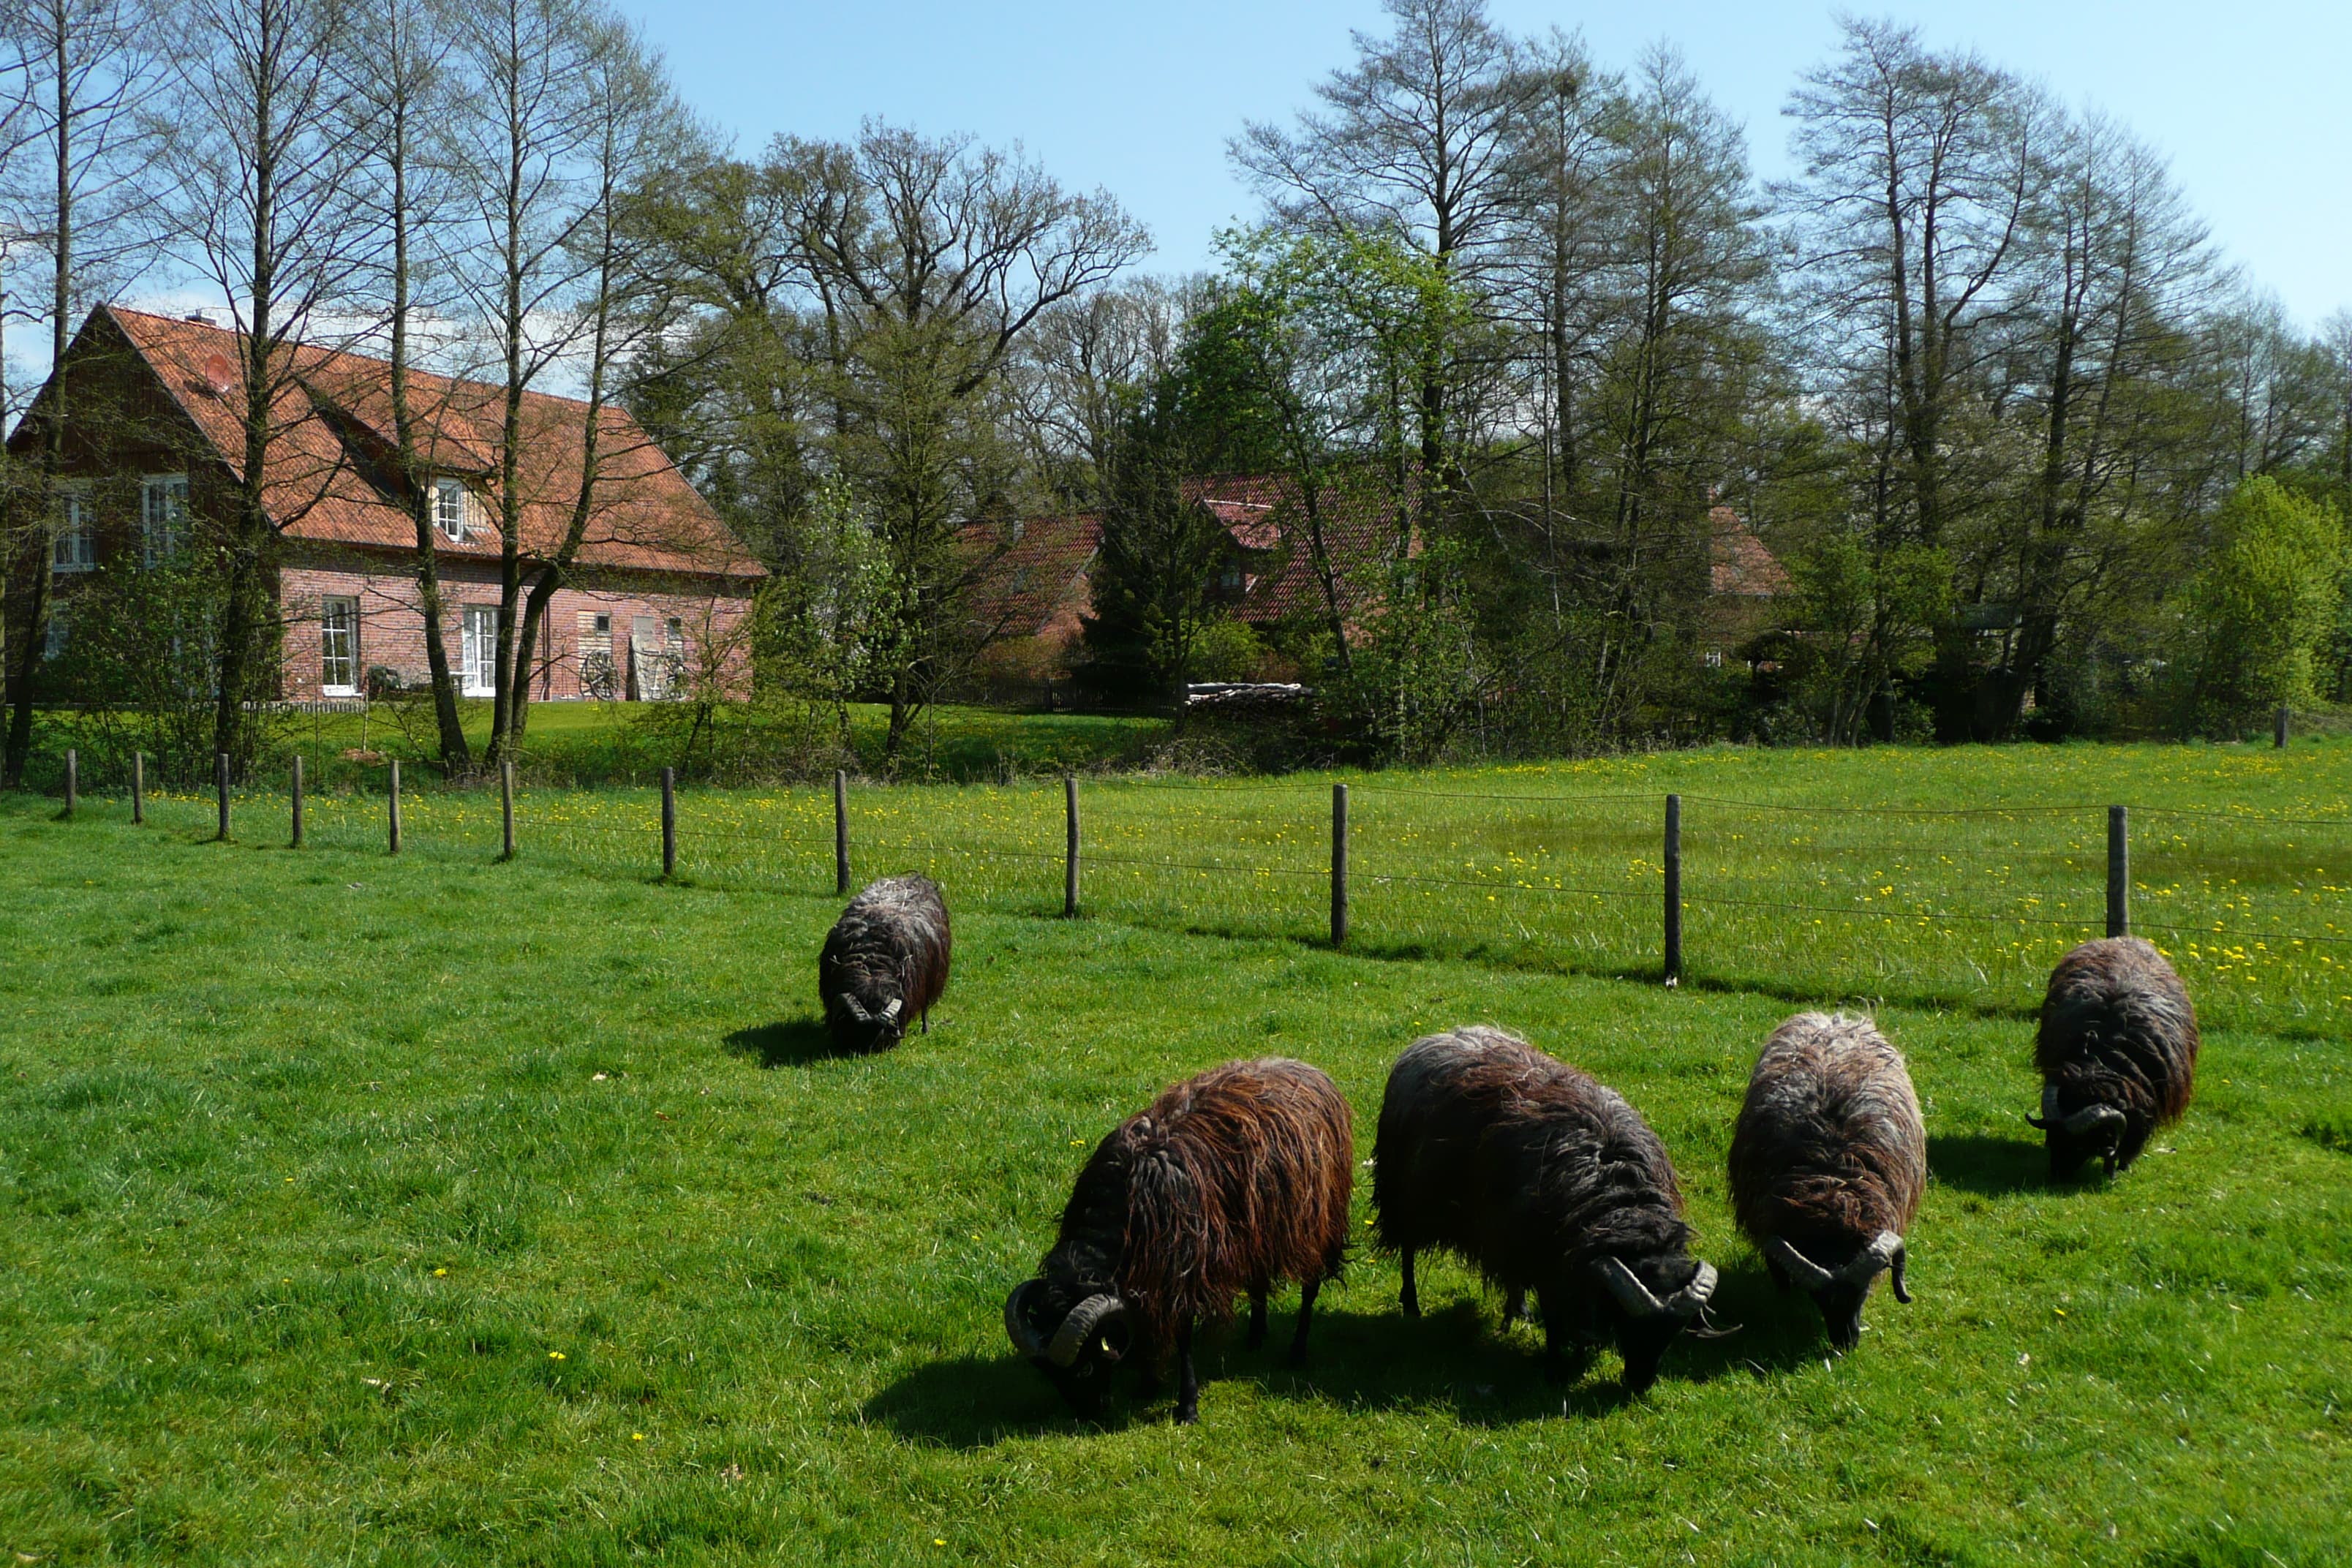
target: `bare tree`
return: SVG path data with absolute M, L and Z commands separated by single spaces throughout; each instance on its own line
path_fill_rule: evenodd
M 419 384 L 420 329 L 447 320 L 451 271 L 441 246 L 460 196 L 457 161 L 447 131 L 461 96 L 451 68 L 456 21 L 443 0 L 360 0 L 359 30 L 368 42 L 341 57 L 354 142 L 371 153 L 355 172 L 353 198 L 370 240 L 362 282 L 382 313 L 388 351 L 394 459 L 414 529 L 417 588 L 439 752 L 446 772 L 467 773 L 471 761 L 447 648 L 438 554 L 435 458 L 447 456 L 455 381 L 446 375 Z
M 325 342 L 334 313 L 351 300 L 364 256 L 350 187 L 369 150 L 342 110 L 336 60 L 352 40 L 353 14 L 338 0 L 187 0 L 176 16 L 163 147 L 155 174 L 172 245 L 191 272 L 227 299 L 238 353 L 230 388 L 240 439 L 220 528 L 224 585 L 216 636 L 215 746 L 242 764 L 249 751 L 246 704 L 264 694 L 282 631 L 271 592 L 282 534 L 318 503 L 335 465 L 331 458 L 305 465 L 288 435 L 319 415 L 300 383 L 306 350 Z
M 1916 543 L 1938 549 L 1958 520 L 1992 499 L 1986 487 L 1952 488 L 1950 435 L 1985 358 L 2002 346 L 1993 327 L 2010 307 L 2025 231 L 2046 164 L 2038 155 L 2049 117 L 2034 96 L 1972 55 L 1936 55 L 1923 48 L 1914 29 L 1848 18 L 1839 58 L 1806 77 L 1789 104 L 1803 172 L 1780 193 L 1800 226 L 1817 338 L 1842 365 L 1856 395 L 1877 401 L 1880 383 L 1895 422 L 1904 516 Z M 1968 634 L 1955 623 L 1938 631 L 1938 735 L 1958 740 L 1971 729 Z
M 886 749 L 896 759 L 916 718 L 987 635 L 961 620 L 962 592 L 985 563 L 966 545 L 965 530 L 992 521 L 1008 526 L 1018 505 L 1019 454 L 1005 432 L 1006 376 L 1017 347 L 1048 311 L 1106 283 L 1146 248 L 1148 236 L 1107 194 L 1068 194 L 1037 167 L 957 138 L 938 140 L 870 122 L 853 145 L 781 142 L 774 155 L 801 195 L 796 232 L 802 278 L 822 322 L 829 423 L 827 462 L 853 489 L 886 540 L 899 637 L 884 659 L 891 710 Z
M 2164 484 L 2165 464 L 2150 461 L 2164 443 L 2150 425 L 2162 417 L 2151 391 L 2177 369 L 2187 347 L 2182 328 L 2195 316 L 2214 270 L 2204 228 L 2189 214 L 2161 158 L 2112 122 L 2095 117 L 2066 125 L 2045 144 L 2049 168 L 2030 219 L 2013 337 L 2018 367 L 2016 402 L 2038 425 L 2039 460 L 2022 490 L 2013 553 L 2016 618 L 1988 691 L 1986 731 L 2005 735 L 2018 723 L 2024 700 L 2042 683 L 2046 665 L 2070 616 L 2085 615 L 2150 516 L 2178 525 L 2195 493 Z
M 635 33 L 609 16 L 593 21 L 581 73 L 586 140 L 581 153 L 581 216 L 568 238 L 576 270 L 572 293 L 561 302 L 569 321 L 583 399 L 560 451 L 577 442 L 578 462 L 557 493 L 567 492 L 562 533 L 534 557 L 518 636 L 499 679 L 509 698 L 502 742 L 509 752 L 524 735 L 536 646 L 554 595 L 569 579 L 583 545 L 610 530 L 597 527 L 607 515 L 606 469 L 641 457 L 644 437 L 611 415 L 629 389 L 626 368 L 644 362 L 639 351 L 667 335 L 678 317 L 652 283 L 653 242 L 626 209 L 629 193 L 655 184 L 694 147 L 694 129 L 671 90 L 658 59 Z M 638 535 L 626 542 L 676 547 L 679 539 Z
M 1519 70 L 1517 46 L 1488 18 L 1484 0 L 1383 0 L 1395 30 L 1386 38 L 1354 33 L 1358 60 L 1317 87 L 1324 110 L 1301 115 L 1295 132 L 1255 121 L 1230 146 L 1231 154 L 1288 225 L 1332 232 L 1366 228 L 1393 237 L 1424 253 L 1450 282 L 1471 283 L 1486 246 L 1510 220 L 1514 191 L 1509 171 L 1515 128 L 1538 78 Z M 1417 386 L 1422 465 L 1443 489 L 1446 432 L 1459 368 L 1447 363 L 1444 345 L 1433 345 Z
M 147 258 L 142 217 L 150 202 L 142 168 L 153 151 L 153 125 L 144 112 L 159 84 L 154 15 L 144 0 L 14 0 L 0 14 L 8 56 L 4 65 L 14 151 L 0 194 L 8 239 L 31 239 L 48 256 L 48 289 L 37 307 L 19 313 L 47 323 L 49 364 L 62 366 L 77 319 L 90 299 L 118 289 L 139 273 Z M 33 412 L 40 443 L 37 472 L 9 497 L 30 524 L 11 530 L 0 548 L 26 607 L 6 650 L 9 711 L 0 788 L 19 783 L 29 753 L 33 709 L 39 698 L 53 597 L 55 549 L 66 518 L 58 483 L 72 418 L 63 380 L 53 380 Z
M 518 738 L 514 717 L 520 696 L 513 684 L 528 564 L 525 521 L 547 476 L 528 465 L 527 395 L 566 366 L 578 342 L 579 321 L 567 308 L 585 268 L 573 241 L 592 211 L 583 167 L 597 142 L 588 79 L 605 34 L 603 13 L 590 0 L 488 0 L 466 11 L 459 47 L 475 86 L 459 128 L 479 253 L 465 275 L 471 317 L 480 326 L 499 391 L 496 447 L 488 496 L 500 542 L 499 595 L 494 646 L 493 719 L 485 761 L 494 765 L 510 756 Z

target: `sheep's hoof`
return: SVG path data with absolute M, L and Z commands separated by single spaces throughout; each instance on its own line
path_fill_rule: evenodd
M 1182 1426 L 1193 1426 L 1198 1424 L 1199 1418 L 1197 1407 L 1179 1407 L 1174 1415 L 1175 1424 Z

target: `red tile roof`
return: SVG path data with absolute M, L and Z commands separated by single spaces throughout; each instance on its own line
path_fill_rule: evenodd
M 1090 568 L 1100 542 L 1100 518 L 1091 514 L 1025 519 L 1013 538 L 1005 541 L 983 524 L 964 531 L 965 544 L 983 560 L 964 601 L 975 623 L 999 639 L 1037 637 L 1061 643 L 1072 642 L 1081 634 L 1080 618 L 1091 606 Z
M 394 449 L 387 362 L 351 353 L 299 345 L 293 378 L 278 397 L 277 441 L 268 461 L 264 503 L 289 538 L 413 550 L 415 527 L 406 508 L 352 465 L 352 446 Z M 748 577 L 764 575 L 752 555 L 625 411 L 606 406 L 599 417 L 599 467 L 593 511 L 575 560 L 579 565 Z M 235 405 L 240 362 L 235 332 L 201 322 L 105 306 L 110 317 L 232 474 L 242 474 L 244 433 Z M 577 496 L 586 437 L 584 402 L 528 392 L 521 401 L 519 481 L 523 552 L 542 559 L 558 547 Z M 413 373 L 411 405 L 432 430 L 426 451 L 436 470 L 480 482 L 498 466 L 504 389 L 481 383 Z M 438 540 L 438 551 L 455 557 L 498 556 L 496 527 L 485 527 L 462 545 Z
M 1786 570 L 1770 551 L 1730 507 L 1719 506 L 1711 509 L 1710 588 L 1714 594 L 1748 597 L 1769 597 L 1789 591 L 1792 583 Z
M 1203 479 L 1188 486 L 1225 526 L 1245 554 L 1264 557 L 1263 571 L 1246 576 L 1239 615 L 1245 621 L 1262 624 L 1301 614 L 1320 617 L 1328 613 L 1322 585 L 1317 575 L 1297 488 L 1287 477 L 1258 475 Z M 1321 492 L 1322 533 L 1335 575 L 1339 615 L 1350 627 L 1376 586 L 1371 574 L 1393 553 L 1399 531 L 1396 498 L 1385 488 L 1332 485 Z

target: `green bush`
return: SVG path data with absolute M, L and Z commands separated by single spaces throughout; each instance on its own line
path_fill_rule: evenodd
M 2317 697 L 2315 677 L 2320 647 L 2336 629 L 2344 568 L 2342 522 L 2333 508 L 2296 495 L 2266 476 L 2244 481 L 2221 511 L 2213 550 L 2189 592 L 2189 620 L 2197 646 L 2186 716 L 2189 729 L 2210 735 L 2236 735 L 2260 724 L 2275 707 L 2310 705 Z

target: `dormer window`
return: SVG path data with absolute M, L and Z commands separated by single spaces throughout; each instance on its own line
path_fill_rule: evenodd
M 435 482 L 433 489 L 434 521 L 438 531 L 451 543 L 465 543 L 467 538 L 467 491 L 463 482 L 453 479 L 441 479 Z

